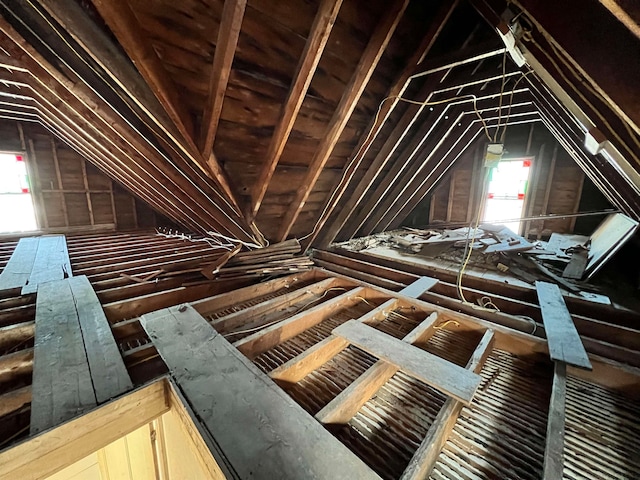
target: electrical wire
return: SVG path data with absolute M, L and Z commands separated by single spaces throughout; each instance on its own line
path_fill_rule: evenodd
M 474 94 L 469 94 L 436 101 L 419 101 L 408 99 L 398 95 L 385 97 L 379 105 L 374 118 L 373 125 L 377 123 L 383 106 L 386 101 L 393 99 L 414 105 L 425 106 L 432 106 L 439 105 L 463 99 L 473 99 L 473 108 L 475 113 L 483 125 L 484 132 L 490 142 L 492 139 L 488 127 L 485 121 L 477 107 L 477 98 Z M 333 191 L 320 216 L 310 233 L 298 239 L 301 241 L 315 234 L 319 224 L 323 221 L 325 215 L 329 207 L 332 203 L 337 192 L 342 189 L 344 183 L 348 184 L 357 170 L 355 168 L 353 172 L 348 172 L 354 164 L 369 141 L 375 129 L 372 128 L 356 153 L 349 162 L 346 167 L 338 185 Z
M 255 327 L 248 329 L 237 331 L 227 333 L 222 336 L 226 337 L 247 333 L 251 333 L 255 331 L 261 330 L 284 320 L 278 319 L 271 322 Z M 339 290 L 346 291 L 347 289 L 343 287 L 333 287 L 328 289 L 319 297 L 311 301 L 297 309 L 292 315 L 295 315 L 303 310 L 313 303 L 315 303 L 325 297 L 329 291 L 335 290 Z

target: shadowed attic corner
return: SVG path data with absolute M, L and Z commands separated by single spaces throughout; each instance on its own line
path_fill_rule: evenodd
M 618 0 L 517 1 L 491 0 L 317 0 L 298 2 L 263 0 L 69 0 L 0 1 L 0 478 L 66 479 L 263 478 L 508 479 L 638 478 L 640 463 L 633 446 L 640 442 L 640 317 L 638 264 L 640 207 L 640 13 L 633 2 Z

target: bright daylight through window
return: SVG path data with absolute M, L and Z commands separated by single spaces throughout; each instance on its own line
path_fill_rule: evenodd
M 36 230 L 37 226 L 29 181 L 24 159 L 21 155 L 5 154 L 0 154 L 0 233 Z

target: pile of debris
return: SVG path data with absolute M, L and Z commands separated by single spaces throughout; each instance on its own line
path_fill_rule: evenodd
M 568 280 L 581 280 L 587 266 L 589 247 L 589 236 L 553 234 L 548 243 L 540 241 L 532 243 L 502 225 L 483 224 L 477 228 L 466 227 L 453 230 L 424 230 L 408 229 L 404 231 L 391 232 L 390 240 L 402 249 L 429 258 L 438 258 L 455 262 L 461 262 L 469 256 L 468 264 L 509 273 L 531 284 L 540 278 L 530 272 L 531 268 L 554 280 L 572 291 L 578 292 L 582 289 Z M 548 262 L 554 264 L 549 268 L 543 264 Z
M 184 286 L 207 282 L 213 280 L 244 279 L 285 275 L 308 270 L 314 265 L 312 261 L 307 255 L 301 255 L 301 246 L 297 239 L 292 239 L 265 247 L 242 252 L 243 245 L 239 244 L 222 254 L 204 255 L 182 261 L 174 262 L 163 265 L 157 270 L 143 277 L 121 273 L 121 276 L 138 283 L 142 283 L 180 276 L 185 276 Z M 191 238 L 183 237 L 189 241 L 199 241 Z

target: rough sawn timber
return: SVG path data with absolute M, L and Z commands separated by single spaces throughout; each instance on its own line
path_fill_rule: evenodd
M 375 473 L 319 424 L 220 335 L 191 306 L 183 305 L 144 315 L 141 322 L 197 415 L 202 421 L 240 478 L 271 479 L 322 479 L 379 478 Z

